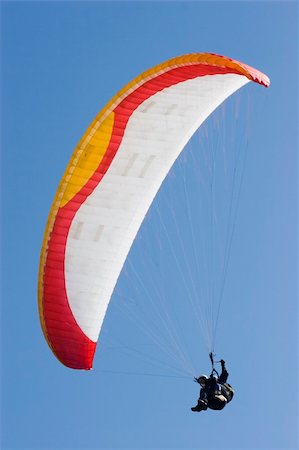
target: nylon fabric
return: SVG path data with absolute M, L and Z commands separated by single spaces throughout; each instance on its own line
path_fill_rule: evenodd
M 267 86 L 267 77 L 246 65 L 217 55 L 207 54 L 193 54 L 173 59 L 146 72 L 131 82 L 112 99 L 91 125 L 77 147 L 58 189 L 50 214 L 45 234 L 41 255 L 39 282 L 39 309 L 43 331 L 50 346 L 60 361 L 70 367 L 87 369 L 91 368 L 98 335 L 117 279 L 134 238 L 154 197 L 169 169 L 191 136 L 211 112 L 232 93 L 252 79 Z

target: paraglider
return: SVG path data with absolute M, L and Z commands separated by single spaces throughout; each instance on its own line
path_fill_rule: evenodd
M 222 358 L 220 361 L 221 365 L 221 372 L 220 376 L 214 367 L 213 355 L 210 352 L 210 358 L 212 362 L 212 371 L 209 377 L 202 375 L 197 378 L 194 378 L 194 381 L 200 384 L 201 388 L 200 390 L 200 394 L 197 405 L 191 408 L 191 411 L 198 412 L 209 409 L 217 410 L 221 410 L 233 399 L 234 391 L 232 387 L 227 381 L 229 374 L 225 366 L 225 362 Z
M 207 53 L 185 55 L 171 59 L 141 74 L 116 94 L 94 120 L 77 146 L 58 188 L 48 219 L 41 251 L 38 288 L 40 322 L 47 342 L 58 359 L 66 366 L 76 369 L 91 370 L 98 338 L 110 299 L 131 246 L 143 220 L 161 184 L 178 156 L 193 134 L 209 115 L 229 96 L 250 81 L 267 86 L 270 82 L 267 76 L 245 64 L 223 56 Z

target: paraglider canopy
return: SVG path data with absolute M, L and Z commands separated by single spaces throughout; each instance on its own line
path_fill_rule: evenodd
M 41 251 L 38 292 L 39 296 L 39 311 L 42 328 L 49 345 L 59 360 L 68 367 L 87 370 L 91 368 L 99 334 L 113 290 L 128 253 L 146 213 L 167 173 L 192 135 L 213 110 L 235 91 L 250 81 L 266 86 L 270 85 L 267 76 L 243 63 L 216 54 L 200 53 L 184 55 L 165 62 L 141 74 L 121 90 L 96 117 L 77 146 L 58 188 L 49 216 Z

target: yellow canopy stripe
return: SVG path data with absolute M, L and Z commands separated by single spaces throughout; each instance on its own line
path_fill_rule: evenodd
M 112 133 L 114 122 L 114 112 L 112 112 L 106 118 L 98 127 L 94 127 L 87 136 L 84 136 L 85 146 L 81 151 L 77 151 L 76 158 L 72 161 L 72 165 L 69 169 L 68 173 L 64 176 L 64 182 L 66 184 L 60 203 L 61 208 L 76 195 L 87 182 L 93 174 L 101 162 L 109 144 Z

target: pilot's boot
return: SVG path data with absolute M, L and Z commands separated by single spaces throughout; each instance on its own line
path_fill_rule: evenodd
M 207 403 L 204 401 L 200 399 L 199 398 L 198 403 L 195 407 L 192 407 L 191 410 L 195 412 L 199 412 L 203 410 L 207 410 Z

